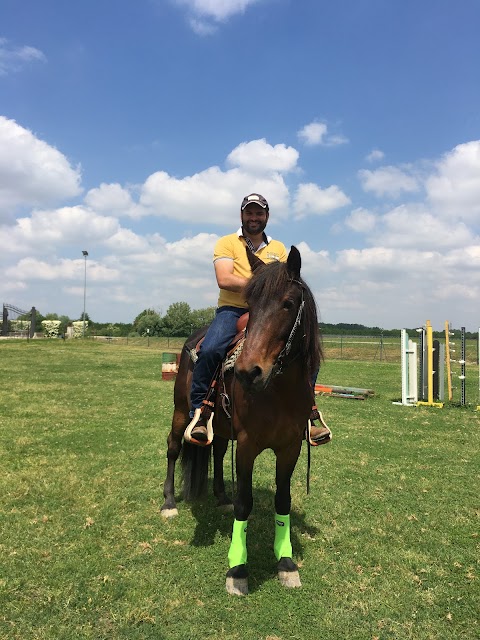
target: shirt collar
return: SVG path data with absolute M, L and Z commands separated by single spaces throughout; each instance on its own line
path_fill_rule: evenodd
M 262 242 L 256 250 L 254 249 L 253 245 L 248 237 L 244 236 L 243 233 L 242 227 L 240 227 L 237 231 L 238 238 L 239 237 L 244 238 L 246 242 L 249 247 L 253 252 L 258 251 L 266 246 L 270 243 L 272 239 L 271 237 L 266 235 L 264 231 L 262 234 L 263 238 Z

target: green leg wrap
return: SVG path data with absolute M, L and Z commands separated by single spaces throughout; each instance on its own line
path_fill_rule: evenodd
M 281 515 L 275 514 L 275 533 L 274 550 L 277 560 L 279 560 L 283 557 L 292 558 L 292 548 L 290 538 L 290 515 Z
M 231 544 L 229 549 L 228 556 L 229 567 L 231 568 L 239 565 L 246 564 L 247 560 L 247 547 L 246 543 L 247 527 L 248 521 L 239 521 L 235 519 L 234 521 Z

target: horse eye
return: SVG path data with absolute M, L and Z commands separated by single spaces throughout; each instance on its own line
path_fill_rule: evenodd
M 286 310 L 291 310 L 294 304 L 292 300 L 288 299 L 283 302 L 283 308 Z

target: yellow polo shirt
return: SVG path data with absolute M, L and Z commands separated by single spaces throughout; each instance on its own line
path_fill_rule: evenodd
M 246 278 L 250 278 L 252 274 L 251 268 L 248 261 L 246 243 L 245 239 L 241 235 L 241 229 L 237 232 L 224 236 L 218 240 L 215 246 L 213 262 L 223 259 L 233 260 L 234 266 L 233 274 L 239 276 Z M 254 254 L 264 262 L 269 263 L 275 260 L 286 262 L 288 256 L 287 251 L 283 243 L 272 239 L 267 236 L 267 244 L 263 243 Z M 241 293 L 220 289 L 218 301 L 218 306 L 231 306 L 243 308 L 247 308 L 247 303 Z

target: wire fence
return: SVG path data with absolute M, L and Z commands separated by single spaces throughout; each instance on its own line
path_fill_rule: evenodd
M 401 362 L 401 347 L 400 338 L 392 337 L 364 336 L 345 336 L 323 335 L 322 342 L 325 359 L 351 360 L 366 361 Z M 157 349 L 162 352 L 169 351 L 176 353 L 180 352 L 186 339 L 182 337 L 119 337 L 97 336 L 94 340 L 103 341 L 108 343 L 129 345 L 133 347 Z M 465 339 L 466 363 L 478 364 L 478 339 Z M 456 339 L 456 343 L 451 349 L 452 361 L 460 359 L 460 339 Z M 413 337 L 414 342 L 417 337 Z M 445 341 L 440 339 L 440 343 Z

